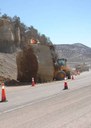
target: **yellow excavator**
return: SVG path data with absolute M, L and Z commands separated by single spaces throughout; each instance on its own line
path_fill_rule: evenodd
M 70 69 L 67 65 L 67 59 L 63 58 L 59 59 L 58 59 L 54 66 L 54 80 L 64 80 L 65 76 L 66 77 L 69 79 L 71 79 L 71 74 Z

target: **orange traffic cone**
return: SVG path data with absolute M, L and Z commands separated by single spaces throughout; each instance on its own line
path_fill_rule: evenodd
M 65 77 L 64 85 L 64 89 L 63 90 L 69 89 L 68 88 L 68 84 L 66 80 L 68 79 Z
M 5 86 L 3 82 L 2 84 L 2 94 L 1 98 L 2 96 L 1 102 L 5 102 L 6 101 L 6 97 Z
M 35 86 L 34 76 L 33 78 L 32 76 L 32 86 Z

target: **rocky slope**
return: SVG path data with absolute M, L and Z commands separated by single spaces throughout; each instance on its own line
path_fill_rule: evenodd
M 1 81 L 3 76 L 5 78 L 16 79 L 17 73 L 16 59 L 16 53 L 10 54 L 4 53 L 0 53 L 0 76 L 1 80 L 0 78 Z
M 65 44 L 55 45 L 56 51 L 58 55 L 58 58 L 66 58 L 68 61 L 69 65 L 74 66 L 77 64 L 84 63 L 89 64 L 87 65 L 91 66 L 91 48 L 84 45 L 80 43 L 77 43 L 73 44 Z

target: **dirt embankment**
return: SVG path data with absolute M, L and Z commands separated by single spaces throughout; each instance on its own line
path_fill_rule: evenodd
M 11 79 L 15 79 L 16 81 L 17 75 L 17 70 L 16 59 L 16 55 L 17 53 L 10 54 L 4 53 L 0 53 L 0 80 L 4 79 L 8 79 L 6 78 Z

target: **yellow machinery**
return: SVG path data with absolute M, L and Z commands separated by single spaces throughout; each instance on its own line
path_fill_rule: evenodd
M 67 65 L 67 59 L 61 58 L 63 59 L 58 59 L 54 67 L 55 68 L 54 75 L 54 80 L 63 80 L 66 76 L 69 80 L 71 77 L 71 75 L 69 67 Z

